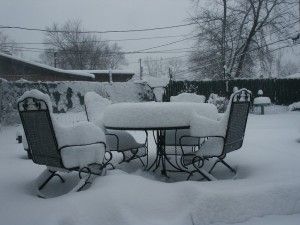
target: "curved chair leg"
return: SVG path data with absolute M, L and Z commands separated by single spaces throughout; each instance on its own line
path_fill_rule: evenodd
M 78 174 L 80 179 L 77 185 L 73 188 L 71 192 L 78 192 L 82 190 L 87 184 L 91 184 L 92 182 L 92 173 L 90 169 L 91 168 L 85 167 L 84 167 L 80 169 Z M 84 176 L 82 176 L 82 172 L 83 173 L 87 174 Z M 85 170 L 87 171 L 84 171 Z
M 48 168 L 42 172 L 37 179 L 38 186 L 38 190 L 40 190 L 44 188 L 49 182 L 52 178 L 56 176 L 60 179 L 63 184 L 65 181 L 58 173 L 57 175 L 57 171 L 54 171 L 48 169 Z
M 202 175 L 205 179 L 209 181 L 216 180 L 216 178 L 210 174 L 210 173 L 203 169 L 202 168 L 204 164 L 204 159 L 198 156 L 196 156 L 193 160 L 192 164 L 196 171 Z
M 214 163 L 212 167 L 210 168 L 209 173 L 211 173 L 215 167 L 220 161 L 220 159 L 217 159 Z
M 232 173 L 236 174 L 236 170 L 234 169 L 227 163 L 222 159 L 219 159 L 221 163 L 227 167 Z

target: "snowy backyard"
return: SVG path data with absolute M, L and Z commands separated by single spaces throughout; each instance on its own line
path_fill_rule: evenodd
M 0 10 L 0 126 L 0 225 L 264 225 L 300 225 L 300 0 L 92 0 L 88 1 L 72 0 L 39 1 L 35 0 L 2 0 Z
M 53 179 L 45 189 L 54 196 L 59 196 L 47 200 L 36 197 L 34 189 L 34 180 L 44 168 L 29 161 L 21 143 L 17 144 L 15 139 L 18 126 L 2 127 L 0 132 L 0 169 L 1 173 L 0 200 L 1 204 L 0 211 L 1 224 L 58 224 L 62 225 L 81 224 L 145 224 L 149 225 L 166 224 L 231 224 L 235 223 L 248 225 L 255 224 L 299 224 L 300 216 L 300 166 L 299 162 L 300 154 L 300 111 L 287 112 L 286 108 L 279 108 L 263 115 L 249 114 L 244 143 L 241 149 L 230 154 L 227 159 L 230 164 L 237 168 L 237 174 L 232 180 L 232 175 L 220 164 L 213 174 L 220 180 L 214 181 L 197 181 L 197 176 L 190 181 L 171 177 L 168 181 L 158 174 L 142 170 L 141 163 L 137 160 L 122 164 L 114 170 L 109 170 L 106 176 L 97 177 L 94 183 L 86 191 L 64 194 L 70 190 L 78 178 L 77 173 L 62 174 L 68 178 L 63 185 L 57 178 Z M 63 123 L 69 123 L 85 120 L 85 115 L 80 113 L 68 113 L 55 116 Z M 155 153 L 155 145 L 151 134 L 149 154 L 153 160 Z M 143 140 L 143 133 L 133 132 L 134 136 L 139 140 Z

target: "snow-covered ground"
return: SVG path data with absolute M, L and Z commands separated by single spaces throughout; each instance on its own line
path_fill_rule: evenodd
M 143 171 L 139 162 L 131 162 L 111 171 L 104 177 L 98 177 L 90 188 L 81 192 L 62 195 L 73 187 L 78 178 L 76 173 L 66 174 L 67 182 L 61 185 L 55 178 L 44 191 L 59 197 L 47 199 L 36 198 L 34 190 L 34 181 L 44 167 L 33 164 L 31 160 L 26 159 L 26 154 L 21 145 L 16 143 L 15 136 L 18 127 L 2 127 L 0 135 L 0 224 L 52 224 L 66 225 L 85 224 L 103 224 L 107 225 L 124 224 L 150 225 L 170 224 L 174 225 L 199 224 L 230 224 L 234 223 L 246 225 L 263 224 L 282 224 L 293 225 L 299 224 L 300 218 L 300 112 L 285 112 L 275 109 L 276 113 L 261 115 L 250 115 L 246 132 L 244 145 L 241 150 L 228 154 L 228 162 L 239 170 L 236 179 L 231 179 L 229 172 L 221 166 L 216 169 L 215 176 L 220 180 L 211 182 L 199 181 L 180 181 L 173 179 L 166 181 L 157 174 Z M 85 119 L 83 114 L 58 115 L 63 123 L 70 123 Z M 155 149 L 153 140 L 150 140 L 150 149 L 152 157 Z M 143 138 L 143 133 L 134 133 L 139 140 Z

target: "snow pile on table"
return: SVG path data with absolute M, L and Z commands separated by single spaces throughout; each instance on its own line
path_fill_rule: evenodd
M 197 113 L 200 115 L 213 119 L 217 119 L 217 109 L 214 105 L 210 104 L 202 103 L 196 104 L 192 103 L 176 102 L 169 102 L 163 103 L 149 102 L 147 103 L 122 103 L 109 106 L 105 112 L 103 120 L 106 126 L 111 127 L 136 128 L 144 128 L 167 127 L 171 127 L 190 126 L 190 121 L 193 113 Z M 171 114 L 173 116 L 167 116 Z
M 182 93 L 175 96 L 171 96 L 170 99 L 171 102 L 191 102 L 200 103 L 204 103 L 206 99 L 206 97 L 202 95 L 198 95 L 194 93 Z
M 254 98 L 253 104 L 256 105 L 266 105 L 271 104 L 271 101 L 269 97 L 258 97 Z
M 300 110 L 300 102 L 296 102 L 294 103 L 290 105 L 289 105 L 288 109 L 289 111 Z

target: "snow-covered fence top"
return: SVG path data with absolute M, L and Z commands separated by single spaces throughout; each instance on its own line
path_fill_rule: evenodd
M 262 89 L 265 96 L 269 97 L 272 103 L 283 105 L 288 105 L 294 102 L 300 101 L 300 79 L 235 79 L 231 80 L 221 80 L 199 81 L 171 81 L 166 89 L 166 93 L 164 96 L 164 101 L 169 101 L 171 96 L 174 96 L 184 92 L 195 93 L 199 95 L 203 95 L 207 98 L 213 93 L 229 98 L 231 94 L 234 87 L 242 88 L 246 88 L 251 91 L 252 91 L 253 97 L 257 97 L 258 90 Z
M 5 124 L 13 124 L 19 122 L 19 118 L 17 110 L 17 100 L 26 90 L 37 89 L 49 95 L 52 101 L 53 109 L 53 113 L 61 113 L 69 111 L 83 111 L 84 97 L 86 92 L 93 91 L 104 97 L 109 99 L 113 102 L 135 102 L 152 101 L 154 98 L 154 94 L 150 87 L 144 84 L 139 84 L 131 82 L 121 83 L 106 83 L 74 81 L 54 82 L 9 82 L 0 79 L 0 123 Z

